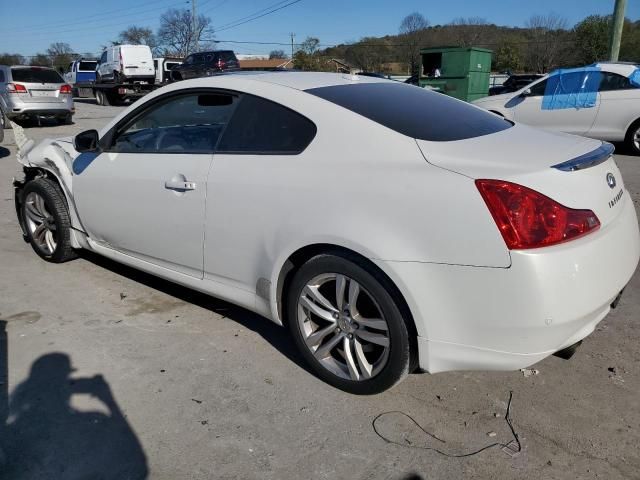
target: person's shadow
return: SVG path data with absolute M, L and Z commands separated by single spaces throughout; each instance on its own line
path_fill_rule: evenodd
M 100 375 L 89 378 L 71 378 L 73 370 L 69 356 L 62 353 L 50 353 L 40 357 L 32 365 L 29 377 L 15 388 L 8 400 L 8 418 L 0 424 L 0 443 L 2 447 L 0 462 L 0 478 L 4 480 L 58 479 L 135 480 L 147 478 L 148 472 L 146 457 L 140 443 L 117 404 L 105 379 Z M 79 394 L 85 394 L 102 403 L 108 414 L 97 411 L 79 411 L 71 406 L 71 397 Z

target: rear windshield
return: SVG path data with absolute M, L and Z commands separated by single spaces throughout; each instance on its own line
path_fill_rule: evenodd
M 432 92 L 424 88 L 392 82 L 368 83 L 332 86 L 309 89 L 305 91 L 343 107 L 409 137 L 430 141 L 450 141 L 467 139 L 495 133 L 512 127 L 512 123 L 495 115 L 440 93 Z
M 94 71 L 96 70 L 97 62 L 95 61 L 81 61 L 78 70 L 81 71 Z
M 62 77 L 55 71 L 50 69 L 34 68 L 12 68 L 11 71 L 13 81 L 17 82 L 34 83 L 64 83 Z

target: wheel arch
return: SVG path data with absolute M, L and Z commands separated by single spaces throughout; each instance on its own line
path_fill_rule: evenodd
M 629 136 L 632 132 L 633 131 L 631 130 L 640 125 L 640 116 L 629 123 L 625 131 L 625 141 L 627 141 L 629 137 Z
M 272 314 L 279 323 L 286 324 L 286 293 L 295 274 L 304 263 L 315 256 L 322 254 L 333 254 L 344 258 L 372 272 L 390 292 L 407 323 L 414 351 L 417 352 L 417 340 L 418 332 L 413 313 L 414 309 L 410 308 L 407 295 L 393 279 L 393 274 L 366 256 L 351 248 L 331 243 L 314 243 L 299 248 L 292 252 L 276 269 L 277 275 L 274 282 L 275 287 L 272 299 Z
M 74 248 L 86 248 L 86 242 L 84 234 L 85 230 L 81 222 L 70 191 L 67 187 L 60 175 L 57 169 L 49 168 L 45 166 L 23 166 L 24 178 L 23 182 L 14 182 L 15 192 L 15 205 L 16 211 L 20 225 L 24 234 L 24 226 L 22 222 L 20 211 L 22 203 L 22 198 L 21 191 L 27 183 L 38 178 L 45 178 L 50 180 L 57 184 L 63 195 L 71 219 L 72 233 L 71 239 Z

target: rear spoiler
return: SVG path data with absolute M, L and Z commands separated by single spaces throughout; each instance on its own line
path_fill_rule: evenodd
M 604 162 L 612 155 L 615 149 L 613 145 L 604 141 L 600 147 L 592 151 L 569 160 L 552 166 L 551 168 L 555 168 L 562 171 L 574 171 L 589 168 Z

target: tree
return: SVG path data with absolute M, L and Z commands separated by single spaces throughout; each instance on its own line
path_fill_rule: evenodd
M 451 22 L 450 25 L 454 30 L 454 34 L 456 38 L 456 42 L 459 46 L 468 47 L 476 45 L 480 42 L 483 33 L 488 23 L 485 18 L 477 17 L 467 17 L 469 18 L 458 17 Z
M 130 26 L 125 30 L 119 33 L 118 43 L 121 44 L 148 45 L 154 51 L 157 47 L 157 40 L 151 29 L 144 27 Z
M 372 37 L 365 37 L 346 50 L 345 59 L 352 64 L 367 72 L 381 72 L 383 69 L 383 65 L 388 58 L 388 47 L 386 43 L 383 39 Z
M 562 56 L 563 50 L 560 40 L 562 33 L 566 31 L 568 23 L 566 19 L 554 13 L 550 13 L 546 15 L 534 15 L 527 20 L 526 26 L 530 31 L 530 45 L 528 51 L 528 66 L 534 70 L 541 73 L 549 71 L 552 67 L 557 66 L 559 60 Z
M 320 42 L 318 38 L 312 37 L 307 37 L 300 45 L 299 50 L 309 55 L 313 55 L 318 49 Z
M 424 39 L 424 32 L 429 26 L 429 21 L 423 15 L 418 12 L 413 12 L 405 17 L 402 21 L 399 28 L 400 38 L 404 45 L 402 49 L 404 54 L 405 60 L 409 67 L 410 74 L 414 74 L 418 72 L 420 61 L 420 49 L 423 45 Z
M 35 56 L 31 57 L 29 64 L 29 65 L 34 66 L 48 66 L 48 67 L 52 66 L 51 60 L 49 56 L 43 53 L 37 53 Z
M 73 50 L 68 43 L 59 42 L 51 43 L 47 50 L 47 54 L 50 60 L 50 64 L 56 69 L 66 69 L 70 63 L 74 60 L 75 54 L 74 56 Z
M 0 53 L 0 64 L 5 65 L 21 65 L 25 63 L 25 59 L 21 54 Z
M 211 19 L 203 15 L 198 16 L 194 25 L 190 11 L 186 9 L 170 9 L 160 16 L 160 26 L 157 37 L 159 45 L 164 49 L 165 54 L 174 55 L 184 57 L 195 51 L 199 50 L 199 46 L 202 41 L 209 43 L 213 40 L 213 29 L 211 26 Z
M 269 55 L 269 59 L 287 59 L 288 57 L 284 51 L 282 50 L 272 50 Z
M 522 69 L 522 57 L 519 47 L 514 43 L 506 42 L 498 48 L 494 53 L 493 68 L 499 72 L 508 71 L 516 72 Z
M 574 27 L 576 46 L 579 61 L 586 64 L 594 63 L 594 62 L 608 59 L 609 49 L 609 38 L 611 23 L 611 16 L 592 15 L 587 17 Z

